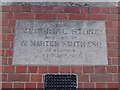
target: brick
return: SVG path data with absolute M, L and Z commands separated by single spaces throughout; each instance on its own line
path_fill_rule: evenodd
M 74 13 L 68 15 L 69 20 L 70 19 L 81 20 L 85 20 L 86 19 L 86 15 L 84 14 L 77 14 L 75 13 L 73 14 Z
M 5 50 L 0 50 L 0 56 L 5 56 Z
M 23 74 L 9 74 L 8 77 L 8 81 L 29 81 L 29 75 Z
M 107 34 L 116 35 L 118 35 L 118 32 L 120 29 L 116 28 L 111 28 L 107 29 Z
M 120 42 L 120 36 L 114 36 L 114 40 L 117 42 Z
M 14 40 L 15 35 L 13 34 L 8 34 L 7 36 L 7 40 L 12 41 Z
M 53 12 L 53 7 L 51 6 L 44 6 L 42 7 L 43 11 L 44 12 Z
M 118 13 L 118 8 L 116 7 L 111 7 L 111 13 Z
M 2 48 L 12 48 L 10 46 L 10 42 L 2 42 Z
M 44 14 L 46 13 L 42 13 L 40 14 L 36 14 L 36 19 L 56 19 L 56 14 L 54 13 L 48 13 Z
M 106 69 L 105 66 L 95 66 L 95 73 L 106 73 Z
M 4 66 L 4 71 L 2 72 L 7 73 L 14 73 L 15 69 L 15 66 Z
M 22 6 L 22 12 L 31 12 L 31 6 Z
M 14 18 L 15 19 L 34 19 L 34 14 L 32 13 L 15 13 Z
M 78 7 L 64 7 L 64 12 L 71 13 L 75 13 L 80 12 L 80 8 Z
M 90 13 L 100 13 L 100 8 L 98 7 L 91 7 L 90 9 Z
M 100 9 L 100 13 L 110 13 L 111 12 L 109 7 L 101 7 Z
M 120 66 L 118 66 L 118 73 L 120 73 L 120 68 L 119 70 Z
M 94 83 L 84 83 L 84 88 L 95 88 L 95 87 Z
M 0 20 L 1 24 L 0 22 L 0 26 L 8 26 L 9 22 L 9 20 Z
M 5 50 L 1 49 L 0 50 L 0 56 L 5 56 Z
M 105 22 L 106 28 L 110 28 L 114 26 L 113 25 L 111 21 L 107 21 Z
M 53 12 L 63 12 L 64 8 L 65 7 L 58 6 L 54 6 L 53 8 Z
M 81 82 L 89 82 L 89 75 L 79 75 L 78 77 L 78 81 Z
M 2 83 L 2 88 L 8 89 L 6 88 L 12 88 L 12 83 Z
M 117 57 L 118 55 L 118 51 L 114 49 L 109 49 L 108 52 L 108 56 L 111 57 Z
M 10 26 L 15 26 L 16 22 L 16 20 L 10 20 L 9 25 Z
M 114 83 L 115 82 L 119 82 L 120 80 L 119 76 L 120 78 L 120 75 L 118 74 L 112 74 L 113 78 Z
M 2 19 L 13 19 L 13 14 L 11 13 L 2 13 Z
M 112 61 L 110 60 L 112 60 L 109 56 L 108 59 L 108 65 L 112 65 Z
M 16 66 L 16 73 L 26 73 L 27 69 L 27 66 Z
M 8 65 L 12 65 L 12 58 L 8 58 Z
M 111 63 L 112 61 L 112 65 L 119 65 L 120 63 L 119 64 L 120 59 L 118 58 L 112 58 Z
M 59 67 L 57 66 L 48 66 L 48 73 L 58 73 L 59 71 Z
M 4 36 L 4 37 L 2 36 L 6 34 L 0 34 L 0 41 L 5 41 L 3 39 L 7 40 L 6 39 L 6 36 Z
M 82 70 L 82 66 L 71 66 L 71 73 L 75 73 L 79 74 L 83 72 Z
M 84 13 L 90 13 L 90 7 L 81 7 L 81 13 L 82 13 L 86 14 Z
M 47 73 L 47 66 L 39 66 L 38 69 L 39 67 L 38 72 L 39 73 Z
M 2 33 L 11 33 L 11 27 L 2 27 Z
M 14 88 L 24 88 L 24 83 L 14 83 Z
M 70 73 L 70 66 L 60 66 L 60 73 Z
M 6 50 L 6 52 L 5 56 L 12 56 L 13 54 L 13 50 Z
M 115 39 L 116 41 L 120 42 L 120 36 L 116 36 Z
M 32 74 L 31 77 L 31 81 L 34 82 L 41 82 L 42 80 L 42 75 L 36 75 Z
M 2 47 L 2 42 L 0 42 L 0 47 Z
M 13 48 L 14 44 L 14 42 L 11 42 L 10 44 L 11 46 L 9 47 Z
M 11 33 L 15 33 L 15 27 L 10 27 L 11 31 Z
M 3 72 L 4 68 L 2 67 L 5 67 L 1 65 L 0 68 L 0 72 Z
M 112 65 L 111 62 L 111 58 L 108 57 L 108 65 Z
M 96 88 L 107 88 L 107 84 L 105 83 L 96 83 Z
M 32 88 L 36 88 L 36 83 L 26 83 L 26 88 L 30 88 L 28 89 Z
M 108 16 L 107 20 L 118 20 L 118 14 L 108 14 Z
M 107 83 L 107 88 L 119 88 L 119 83 Z
M 14 42 L 10 42 L 10 48 L 13 48 Z
M 99 75 L 91 75 L 90 78 L 91 82 L 111 82 L 112 80 L 112 75 L 108 74 L 103 74 Z
M 1 6 L 2 10 L 2 12 L 10 12 L 10 6 Z
M 1 77 L 2 81 L 7 81 L 7 74 L 2 74 L 2 79 Z
M 83 73 L 94 73 L 94 67 L 92 66 L 83 66 Z
M 107 66 L 107 73 L 118 73 L 118 67 L 116 66 Z
M 113 27 L 118 28 L 116 27 L 120 27 L 120 21 L 113 21 L 112 24 L 113 22 Z
M 29 66 L 28 69 L 28 73 L 37 73 L 37 71 L 38 67 L 36 66 Z
M 84 88 L 83 85 L 83 83 L 78 83 L 78 89 Z
M 106 20 L 107 19 L 107 15 L 105 14 L 88 14 L 87 16 L 87 20 Z
M 7 58 L 2 58 L 2 65 L 7 65 Z
M 108 43 L 108 46 L 107 47 L 111 49 L 116 49 L 120 48 L 120 43 L 116 43 L 118 42 L 114 43 Z
M 6 34 L 2 34 L 2 36 L 0 33 L 0 41 L 6 41 L 7 39 L 7 35 Z
M 42 83 L 38 83 L 37 86 L 37 88 L 42 89 L 44 88 L 44 84 Z
M 21 12 L 22 8 L 21 6 L 11 6 L 11 12 Z
M 31 11 L 34 12 L 42 12 L 42 6 L 33 6 Z
M 107 42 L 118 42 L 118 38 L 117 40 L 118 36 L 107 36 Z
M 57 15 L 57 19 L 67 19 L 68 15 L 69 14 L 62 13 L 58 13 Z

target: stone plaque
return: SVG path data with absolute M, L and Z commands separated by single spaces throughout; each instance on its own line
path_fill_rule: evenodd
M 108 63 L 107 56 L 106 39 L 105 22 L 103 21 L 89 21 L 71 20 L 17 20 L 16 25 L 16 32 L 14 49 L 13 62 L 13 64 L 17 65 L 107 65 Z

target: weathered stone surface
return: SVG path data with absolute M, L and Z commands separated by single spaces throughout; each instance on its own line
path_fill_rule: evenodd
M 15 5 L 19 6 L 17 5 L 24 6 L 28 6 L 32 5 L 39 6 L 67 6 L 80 7 L 114 7 L 118 6 L 118 3 L 116 2 L 2 2 L 1 5 L 13 5 L 17 6 Z
M 105 26 L 105 22 L 103 21 L 90 21 L 70 20 L 17 20 L 16 25 L 16 31 L 15 42 L 13 60 L 13 64 L 27 65 L 107 65 L 108 63 L 107 56 L 106 39 Z

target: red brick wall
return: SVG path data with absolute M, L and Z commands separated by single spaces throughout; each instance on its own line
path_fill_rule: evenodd
M 43 74 L 46 73 L 74 73 L 79 74 L 78 80 L 79 84 L 79 88 L 118 88 L 118 71 L 120 72 L 118 69 L 120 66 L 118 65 L 118 61 L 120 61 L 120 55 L 118 55 L 118 51 L 120 48 L 120 35 L 118 35 L 118 33 L 120 26 L 117 24 L 119 23 L 120 25 L 120 21 L 118 22 L 118 9 L 117 7 L 63 7 L 59 6 L 51 7 L 43 6 L 45 7 L 39 6 L 2 6 L 2 10 L 1 12 L 2 16 L 1 20 L 2 32 L 0 32 L 0 36 L 2 36 L 2 38 L 0 38 L 0 42 L 2 45 L 0 52 L 2 52 L 1 56 L 3 56 L 2 59 L 2 82 L 3 80 L 2 87 L 5 88 L 43 88 Z M 106 25 L 107 40 L 108 58 L 109 65 L 105 66 L 22 66 L 12 65 L 12 61 L 13 49 L 14 45 L 13 45 L 15 33 L 15 23 L 17 19 L 35 19 L 39 20 L 44 19 L 57 19 L 78 20 L 100 20 L 105 21 Z

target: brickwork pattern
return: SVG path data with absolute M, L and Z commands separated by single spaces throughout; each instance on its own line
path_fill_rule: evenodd
M 2 6 L 1 16 L 2 15 L 0 26 L 2 26 L 2 32 L 0 32 L 0 36 L 3 38 L 0 38 L 0 42 L 2 46 L 0 50 L 2 58 L 2 82 L 3 80 L 2 87 L 5 88 L 44 88 L 43 81 L 43 74 L 46 73 L 72 73 L 79 74 L 78 77 L 78 84 L 79 88 L 116 88 L 120 87 L 118 82 L 119 78 L 118 72 L 120 72 L 119 67 L 120 56 L 119 52 L 120 46 L 120 34 L 118 34 L 119 29 L 120 31 L 120 27 L 119 25 L 120 23 L 118 15 L 120 13 L 118 9 L 120 8 L 116 7 L 71 7 L 57 6 L 53 7 L 43 6 Z M 43 19 L 50 20 L 50 19 L 65 20 L 100 20 L 105 21 L 106 27 L 107 40 L 108 56 L 108 60 L 109 64 L 106 66 L 22 66 L 12 65 L 12 60 L 14 43 L 15 29 L 15 23 L 17 19 L 35 19 L 39 20 Z

